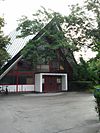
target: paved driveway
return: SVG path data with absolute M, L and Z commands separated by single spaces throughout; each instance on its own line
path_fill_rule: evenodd
M 100 123 L 99 123 L 97 115 L 94 108 L 95 104 L 93 96 L 91 94 L 77 93 L 66 92 L 66 93 L 46 94 L 26 94 L 10 96 L 11 95 L 5 96 L 0 96 L 0 133 L 97 133 L 98 129 L 100 129 Z

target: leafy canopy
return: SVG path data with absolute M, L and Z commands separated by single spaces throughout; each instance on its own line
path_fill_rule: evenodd
M 7 46 L 10 40 L 8 37 L 9 36 L 5 36 L 2 30 L 2 29 L 4 26 L 4 19 L 0 17 L 0 67 L 8 60 L 10 56 L 9 55 L 6 50 L 6 46 Z
M 42 9 L 37 11 L 34 15 L 33 13 L 33 18 L 31 21 L 28 17 L 24 16 L 20 19 L 19 24 L 17 30 L 21 30 L 21 35 L 18 37 L 25 37 L 29 35 L 35 35 L 40 31 L 41 31 L 44 26 L 54 18 L 55 18 L 57 24 L 60 30 L 59 29 L 59 32 L 50 33 L 56 30 L 53 28 L 50 29 L 45 31 L 49 38 L 49 41 L 52 40 L 52 45 L 48 45 L 48 40 L 47 42 L 42 39 L 33 41 L 34 40 L 30 40 L 26 46 L 26 47 L 23 52 L 25 56 L 25 58 L 30 60 L 34 63 L 39 63 L 40 61 L 43 62 L 45 56 L 45 61 L 56 56 L 57 56 L 55 51 L 60 48 L 63 52 L 64 57 L 66 57 L 72 59 L 76 62 L 74 54 L 75 51 L 80 51 L 83 47 L 92 49 L 93 51 L 97 51 L 98 53 L 96 57 L 97 62 L 98 62 L 100 55 L 100 1 L 98 0 L 86 0 L 83 6 L 75 5 L 70 6 L 71 11 L 69 15 L 64 16 L 59 13 L 49 10 L 48 11 L 44 8 L 42 6 Z M 85 65 L 84 69 L 81 71 L 90 71 L 94 69 L 86 70 L 89 67 L 85 63 L 81 63 L 84 65 L 79 65 L 83 67 Z M 76 76 L 78 73 L 78 67 L 75 67 L 75 71 L 77 72 Z M 88 78 L 84 77 L 84 79 L 89 79 L 90 77 Z
M 25 37 L 29 35 L 37 34 L 51 19 L 55 17 L 57 22 L 58 22 L 62 29 L 61 29 L 63 33 L 66 38 L 66 44 L 64 39 L 64 41 L 65 47 L 70 48 L 71 51 L 73 52 L 78 51 L 83 47 L 92 48 L 92 50 L 99 51 L 99 41 L 97 41 L 97 35 L 99 31 L 98 29 L 99 24 L 98 20 L 99 22 L 100 19 L 96 19 L 99 18 L 94 14 L 97 14 L 97 12 L 95 12 L 95 8 L 99 3 L 98 1 L 94 3 L 93 2 L 95 1 L 91 0 L 89 1 L 85 1 L 85 5 L 82 7 L 81 8 L 78 4 L 76 5 L 72 5 L 71 8 L 71 13 L 67 16 L 63 16 L 59 13 L 54 12 L 50 10 L 48 11 L 44 8 L 42 6 L 42 9 L 37 11 L 34 15 L 33 13 L 33 19 L 31 20 L 27 18 L 29 17 L 23 16 L 20 20 L 20 22 L 17 29 L 21 31 L 21 33 L 20 37 Z M 90 14 L 93 14 L 93 17 L 90 16 Z M 100 10 L 98 7 L 97 10 L 97 11 Z M 91 5 L 91 4 L 95 6 L 92 7 Z M 91 8 L 93 9 L 92 11 Z M 97 29 L 98 31 L 96 31 Z M 94 32 L 95 30 L 95 34 Z M 99 40 L 99 37 L 98 38 Z M 63 40 L 62 41 L 63 43 Z

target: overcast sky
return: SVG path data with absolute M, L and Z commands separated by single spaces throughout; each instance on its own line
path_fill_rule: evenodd
M 0 16 L 3 16 L 5 19 L 6 24 L 4 30 L 5 33 L 8 34 L 13 30 L 16 29 L 17 25 L 17 20 L 21 18 L 22 15 L 25 15 L 30 17 L 36 10 L 40 9 L 41 6 L 45 7 L 47 9 L 51 9 L 55 11 L 59 12 L 63 14 L 67 14 L 69 11 L 67 6 L 71 4 L 80 3 L 84 2 L 82 1 L 84 0 L 6 0 L 2 1 L 0 0 Z
M 31 17 L 32 14 L 36 12 L 36 10 L 40 9 L 41 6 L 45 7 L 47 9 L 51 9 L 57 12 L 59 12 L 64 15 L 69 13 L 68 5 L 75 4 L 77 3 L 82 4 L 84 0 L 3 0 L 5 1 L 0 0 L 0 16 L 3 17 L 4 17 L 6 24 L 4 29 L 3 29 L 5 34 L 8 34 L 17 28 L 17 19 L 18 21 L 21 17 L 21 16 L 25 15 Z M 91 50 L 87 50 L 86 49 L 87 53 L 81 52 L 83 53 L 85 58 L 89 57 L 90 54 L 91 56 Z M 79 54 L 78 55 L 77 53 L 76 58 L 78 58 Z M 94 56 L 92 52 L 92 54 L 94 57 L 95 55 L 94 53 Z M 13 45 L 11 45 L 12 48 Z M 15 45 L 15 41 L 14 43 Z M 15 46 L 14 44 L 14 48 Z

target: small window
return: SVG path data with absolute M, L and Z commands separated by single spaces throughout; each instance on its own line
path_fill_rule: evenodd
M 33 78 L 27 78 L 27 81 L 26 79 L 27 84 L 33 84 Z
M 7 76 L 7 75 L 3 78 L 2 79 L 0 82 L 0 84 L 12 84 L 12 85 L 16 84 L 16 76 Z
M 22 76 L 18 77 L 18 83 L 21 84 L 26 84 L 26 76 Z
M 57 83 L 61 83 L 61 78 L 57 78 Z

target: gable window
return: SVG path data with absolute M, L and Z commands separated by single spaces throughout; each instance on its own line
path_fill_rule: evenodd
M 49 72 L 49 65 L 37 65 L 37 71 L 40 72 Z

